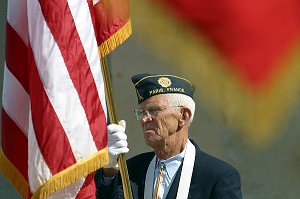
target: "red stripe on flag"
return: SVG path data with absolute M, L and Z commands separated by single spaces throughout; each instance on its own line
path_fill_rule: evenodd
M 96 198 L 96 189 L 94 179 L 94 174 L 92 173 L 87 176 L 83 185 L 78 193 L 76 197 L 76 199 L 84 199 L 84 198 L 88 199 L 92 199 Z
M 27 138 L 21 130 L 9 116 L 3 108 L 2 109 L 2 145 L 3 151 L 6 156 L 10 161 L 20 172 L 26 180 L 28 183 L 28 152 L 27 154 L 28 149 Z
M 30 77 L 29 81 L 31 106 L 32 114 L 32 119 L 35 132 L 38 144 L 44 159 L 52 174 L 54 175 L 59 172 L 76 163 L 69 141 L 53 108 L 44 90 L 44 88 L 39 76 L 35 63 L 33 59 L 33 53 L 30 47 L 29 50 L 28 69 Z
M 88 3 L 89 10 L 93 25 L 94 25 L 93 28 L 94 33 L 93 31 L 94 35 L 95 34 L 97 40 L 97 36 L 96 33 L 97 35 L 95 27 L 94 23 L 95 25 L 96 23 L 95 14 L 94 9 L 93 0 L 87 0 L 87 5 Z
M 27 60 L 27 46 L 15 30 L 11 27 L 9 23 L 7 23 L 6 26 L 6 55 L 5 60 L 6 58 L 7 67 L 20 83 L 26 91 L 28 94 L 29 92 L 28 81 Z
M 92 135 L 98 149 L 106 148 L 107 142 L 106 123 L 105 116 L 97 90 L 83 46 L 80 39 L 69 7 L 66 0 L 52 2 L 52 1 L 41 0 L 40 2 L 42 11 L 44 15 L 44 17 L 53 36 L 56 41 L 61 52 L 74 86 L 78 93 L 82 105 L 85 111 Z M 104 133 L 99 134 L 99 130 Z

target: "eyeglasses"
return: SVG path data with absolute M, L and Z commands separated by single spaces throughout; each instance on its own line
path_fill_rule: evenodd
M 137 120 L 141 120 L 144 115 L 151 116 L 149 117 L 155 118 L 153 117 L 157 116 L 158 112 L 165 110 L 163 109 L 178 107 L 184 107 L 182 106 L 150 106 L 145 109 L 146 110 L 139 108 L 134 110 L 134 114 L 135 114 Z

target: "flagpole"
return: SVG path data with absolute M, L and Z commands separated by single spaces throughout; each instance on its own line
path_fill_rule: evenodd
M 110 121 L 111 123 L 118 124 L 117 114 L 116 109 L 116 105 L 114 99 L 112 88 L 111 80 L 107 62 L 106 57 L 102 57 L 104 58 L 101 58 L 101 62 L 103 77 L 105 85 L 106 97 L 107 104 Z M 132 195 L 129 178 L 127 167 L 125 159 L 125 154 L 120 154 L 118 157 L 118 165 L 119 167 L 122 180 L 123 190 L 125 199 L 133 199 Z

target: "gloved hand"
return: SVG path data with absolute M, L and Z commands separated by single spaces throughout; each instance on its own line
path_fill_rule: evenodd
M 117 159 L 118 155 L 122 153 L 128 153 L 129 149 L 128 150 L 127 136 L 125 133 L 126 126 L 126 122 L 123 120 L 122 120 L 118 123 L 120 124 L 111 124 L 107 126 L 108 132 L 108 145 L 109 161 L 108 165 L 104 166 L 104 168 L 113 168 L 119 170 Z

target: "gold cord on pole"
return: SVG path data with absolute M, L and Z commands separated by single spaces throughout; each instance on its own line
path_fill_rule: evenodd
M 116 109 L 116 105 L 114 99 L 112 88 L 111 80 L 107 62 L 106 57 L 102 58 L 101 59 L 101 64 L 103 77 L 105 85 L 106 98 L 108 110 L 110 121 L 111 123 L 118 124 L 117 114 Z M 120 170 L 119 170 L 121 175 L 123 188 L 124 195 L 125 199 L 133 199 L 132 195 L 129 178 L 127 167 L 124 154 L 120 154 L 118 157 L 118 163 Z

